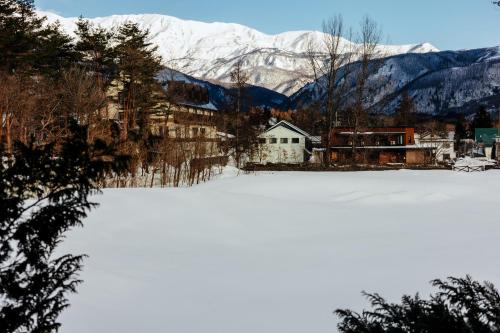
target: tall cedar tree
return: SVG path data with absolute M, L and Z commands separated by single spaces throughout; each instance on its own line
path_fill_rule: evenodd
M 100 27 L 96 27 L 86 20 L 80 18 L 77 24 L 76 34 L 79 40 L 76 42 L 75 49 L 79 56 L 80 63 L 89 71 L 95 75 L 96 83 L 104 92 L 115 77 L 116 73 L 116 65 L 115 60 L 116 54 L 112 44 L 114 34 Z
M 467 130 L 468 126 L 465 116 L 461 114 L 462 115 L 458 115 L 458 116 L 455 123 L 455 139 L 456 147 L 458 147 L 462 139 L 466 139 L 471 137 L 471 132 Z
M 56 76 L 61 68 L 68 67 L 75 59 L 75 55 L 70 37 L 61 32 L 61 30 L 57 24 L 47 25 L 44 24 L 45 19 L 38 17 L 35 11 L 34 2 L 31 0 L 2 0 L 0 3 L 0 69 L 8 73 L 17 72 L 26 72 L 31 74 L 38 72 L 52 76 Z
M 472 129 L 474 130 L 477 128 L 489 128 L 493 126 L 493 122 L 491 116 L 488 112 L 485 106 L 480 106 L 480 107 L 477 113 L 476 113 L 472 122 Z
M 5 0 L 0 1 L 0 65 L 2 69 L 9 72 L 23 68 L 31 67 L 37 49 L 39 45 L 38 37 L 41 32 L 43 24 L 43 20 L 37 17 L 34 12 L 34 5 L 33 1 Z
M 400 103 L 395 112 L 395 126 L 403 126 L 414 127 L 416 122 L 414 111 L 415 111 L 415 107 L 412 99 L 408 92 L 409 91 L 404 90 L 402 94 Z
M 490 282 L 482 284 L 469 277 L 463 278 L 450 278 L 444 281 L 436 280 L 431 283 L 440 290 L 428 300 L 422 299 L 418 294 L 414 297 L 404 296 L 400 304 L 389 303 L 378 294 L 365 294 L 374 310 L 357 313 L 350 310 L 336 310 L 336 314 L 341 320 L 337 327 L 341 333 L 442 333 L 446 332 L 453 333 L 500 333 L 500 294 Z
M 161 57 L 156 55 L 157 47 L 152 45 L 149 41 L 149 31 L 140 29 L 138 25 L 133 23 L 127 23 L 120 27 L 116 38 L 117 44 L 115 49 L 118 61 L 118 71 L 121 84 L 121 101 L 124 112 L 124 132 L 126 136 L 130 129 L 136 129 L 140 140 L 145 140 L 148 130 L 148 114 L 155 105 L 154 90 L 157 84 L 155 78 L 161 68 Z
M 32 144 L 26 145 L 18 143 L 14 152 L 14 162 L 10 167 L 4 163 L 0 164 L 0 215 L 0 325 L 2 332 L 30 332 L 49 333 L 56 332 L 60 326 L 57 320 L 62 311 L 69 306 L 66 295 L 75 291 L 79 282 L 78 273 L 81 269 L 84 256 L 67 254 L 57 257 L 54 252 L 64 238 L 64 234 L 73 228 L 81 225 L 89 210 L 97 205 L 89 201 L 88 196 L 98 191 L 96 184 L 108 169 L 117 172 L 122 169 L 118 161 L 126 162 L 125 158 L 112 161 L 113 151 L 101 141 L 91 145 L 87 144 L 86 129 L 74 124 L 72 126 L 72 135 L 56 150 L 55 143 L 38 147 Z

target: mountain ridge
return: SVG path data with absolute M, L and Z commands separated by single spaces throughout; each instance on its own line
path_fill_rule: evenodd
M 371 92 L 369 100 L 365 102 L 365 106 L 375 113 L 393 114 L 398 105 L 403 91 L 407 91 L 412 98 L 418 113 L 440 116 L 455 113 L 462 113 L 469 114 L 475 112 L 479 105 L 484 105 L 492 109 L 500 107 L 500 46 L 487 48 L 456 51 L 446 51 L 423 54 L 404 54 L 388 57 L 382 60 L 382 65 L 376 68 L 369 77 L 367 89 Z M 320 82 L 313 82 L 306 85 L 290 98 L 292 108 L 307 107 L 325 98 L 325 92 L 320 78 Z M 347 95 L 352 94 L 354 87 L 351 85 L 351 90 Z
M 249 74 L 249 84 L 256 86 L 261 86 L 289 96 L 296 92 L 306 83 L 312 80 L 313 75 L 306 54 L 309 41 L 321 46 L 324 34 L 320 32 L 303 30 L 284 32 L 279 34 L 269 35 L 241 24 L 216 22 L 208 23 L 191 20 L 184 20 L 171 16 L 156 14 L 133 14 L 129 15 L 116 15 L 93 18 L 88 20 L 104 28 L 113 29 L 126 22 L 138 23 L 141 28 L 150 30 L 151 40 L 158 48 L 158 53 L 163 57 L 166 66 L 200 79 L 229 83 L 231 70 L 236 62 L 242 61 L 243 67 Z M 401 45 L 380 45 L 381 53 L 391 55 L 411 52 L 422 53 L 439 51 L 431 43 Z M 66 18 L 50 12 L 39 11 L 40 15 L 46 16 L 49 22 L 59 21 L 63 30 L 73 36 L 78 18 Z M 344 39 L 343 43 L 352 43 Z

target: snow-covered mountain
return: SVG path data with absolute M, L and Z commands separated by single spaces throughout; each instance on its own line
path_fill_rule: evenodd
M 290 96 L 311 80 L 312 74 L 305 52 L 310 41 L 318 45 L 322 45 L 323 33 L 311 31 L 287 32 L 275 35 L 268 35 L 239 24 L 217 23 L 207 23 L 183 20 L 169 16 L 153 14 L 143 15 L 123 15 L 89 19 L 93 22 L 105 28 L 113 29 L 126 22 L 133 22 L 150 31 L 153 43 L 159 47 L 159 52 L 168 67 L 201 79 L 229 83 L 232 66 L 241 59 L 245 69 L 250 75 L 250 84 L 267 88 Z M 382 46 L 380 50 L 384 55 L 393 55 L 407 53 L 423 53 L 439 51 L 429 43 L 397 46 L 392 45 Z M 38 12 L 47 17 L 49 22 L 59 21 L 63 29 L 71 35 L 75 31 L 77 18 L 66 18 L 47 12 Z
M 417 111 L 424 114 L 445 116 L 450 113 L 471 113 L 476 111 L 479 104 L 489 106 L 492 110 L 500 106 L 500 47 L 459 51 L 451 51 L 422 54 L 406 54 L 388 57 L 374 67 L 368 81 L 368 88 L 370 100 L 366 101 L 366 106 L 374 112 L 380 112 L 390 114 L 394 112 L 400 101 L 402 92 L 407 91 L 413 99 Z M 291 97 L 291 107 L 295 108 L 308 105 L 323 100 L 326 93 L 321 80 L 307 85 Z M 352 88 L 350 93 L 354 93 L 355 73 L 351 79 Z

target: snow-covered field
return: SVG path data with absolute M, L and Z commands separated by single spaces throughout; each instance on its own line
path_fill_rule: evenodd
M 274 333 L 335 332 L 336 319 L 331 313 L 338 307 L 350 307 L 360 310 L 367 304 L 360 294 L 362 290 L 380 293 L 395 301 L 404 293 L 430 293 L 430 279 L 471 274 L 478 280 L 489 280 L 500 286 L 500 172 L 465 174 L 442 171 L 391 171 L 358 173 L 265 173 L 222 178 L 190 189 L 166 189 L 108 190 L 97 200 L 103 205 L 86 220 L 85 228 L 71 233 L 63 250 L 89 254 L 82 277 L 86 281 L 79 287 L 79 294 L 71 297 L 72 307 L 64 313 L 62 333 L 157 333 L 164 332 L 187 333 Z

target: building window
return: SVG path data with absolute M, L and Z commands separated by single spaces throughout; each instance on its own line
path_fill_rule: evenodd
M 259 144 L 266 144 L 266 138 L 259 138 Z
M 275 138 L 270 138 L 270 144 L 276 144 L 277 143 L 277 139 Z
M 451 155 L 449 154 L 443 154 L 443 159 L 446 160 L 451 160 Z
M 206 134 L 206 128 L 200 128 L 200 132 L 201 136 L 205 136 Z
M 192 135 L 193 137 L 197 137 L 198 135 L 198 128 L 192 128 Z
M 280 141 L 281 144 L 288 144 L 288 138 L 281 138 Z
M 444 149 L 450 149 L 451 148 L 451 144 L 449 143 L 444 143 L 443 146 Z
M 295 144 L 299 144 L 300 143 L 300 139 L 298 138 L 292 138 L 292 143 Z

